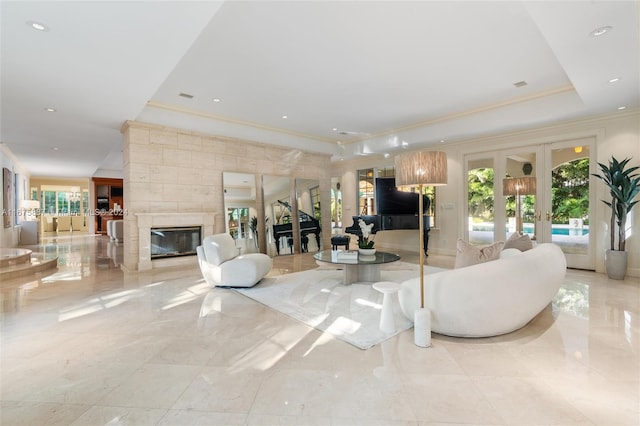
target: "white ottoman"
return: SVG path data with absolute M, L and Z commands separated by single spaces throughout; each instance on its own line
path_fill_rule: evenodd
M 383 281 L 381 282 L 377 282 L 372 285 L 374 289 L 384 294 L 381 314 L 380 319 L 380 327 L 381 331 L 388 333 L 395 331 L 395 325 L 393 307 L 393 302 L 395 294 L 400 290 L 401 286 L 399 283 L 387 281 Z

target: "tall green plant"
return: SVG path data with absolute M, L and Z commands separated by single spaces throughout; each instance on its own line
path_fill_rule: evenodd
M 624 251 L 626 243 L 626 223 L 627 215 L 638 201 L 634 201 L 640 190 L 640 176 L 632 173 L 639 169 L 640 166 L 626 167 L 631 158 L 626 158 L 620 162 L 613 156 L 608 165 L 598 163 L 601 170 L 601 174 L 593 174 L 593 176 L 601 179 L 610 190 L 611 201 L 601 200 L 611 209 L 610 228 L 610 246 L 611 250 L 615 250 L 615 230 L 617 225 L 618 233 L 618 251 Z

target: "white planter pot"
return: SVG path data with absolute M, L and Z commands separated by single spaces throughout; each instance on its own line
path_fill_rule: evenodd
M 606 250 L 605 257 L 605 264 L 607 276 L 611 279 L 622 280 L 626 277 L 627 264 L 627 260 L 628 254 L 626 251 Z
M 431 313 L 429 309 L 425 308 L 417 308 L 414 312 L 414 345 L 421 347 L 431 347 Z
M 360 255 L 365 256 L 371 256 L 375 255 L 376 251 L 376 249 L 374 248 L 372 249 L 358 249 Z

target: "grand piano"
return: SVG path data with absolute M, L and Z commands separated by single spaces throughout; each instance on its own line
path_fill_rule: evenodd
M 300 226 L 301 245 L 302 252 L 308 252 L 308 234 L 315 234 L 315 238 L 317 243 L 317 247 L 320 247 L 320 237 L 321 229 L 320 222 L 312 216 L 298 209 L 299 224 Z M 292 246 L 293 236 L 292 223 L 288 223 L 284 224 L 273 224 L 273 230 L 277 253 L 279 256 L 280 252 L 280 240 L 285 236 L 288 246 Z M 278 203 L 286 208 L 291 212 L 292 209 L 290 204 L 281 200 L 277 200 Z
M 395 178 L 376 178 L 375 192 L 378 215 L 366 215 L 352 216 L 353 221 L 353 225 L 345 228 L 345 232 L 357 235 L 360 241 L 362 234 L 359 225 L 359 219 L 363 219 L 366 224 L 373 224 L 372 233 L 382 230 L 419 229 L 419 224 L 418 220 L 419 212 L 419 195 L 416 193 L 400 191 L 396 188 L 395 182 Z M 430 216 L 423 216 L 424 236 L 424 244 L 423 248 L 425 255 L 427 255 L 430 226 Z M 423 196 L 423 210 L 426 211 L 430 205 L 430 201 L 427 196 Z

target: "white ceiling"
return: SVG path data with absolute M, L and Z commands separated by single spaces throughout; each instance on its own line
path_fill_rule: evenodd
M 397 152 L 404 143 L 411 148 L 596 115 L 640 107 L 639 14 L 637 1 L 423 1 L 189 2 L 152 1 L 132 2 L 64 2 L 1 1 L 1 140 L 35 176 L 83 177 L 121 169 L 121 126 L 125 120 L 135 120 L 332 154 L 335 159 Z M 588 35 L 593 29 L 608 25 L 614 29 L 599 38 Z M 49 29 L 40 33 L 29 26 L 30 21 L 44 23 Z M 528 82 L 523 88 L 513 86 L 518 81 Z M 192 99 L 181 98 L 180 93 L 193 95 Z

